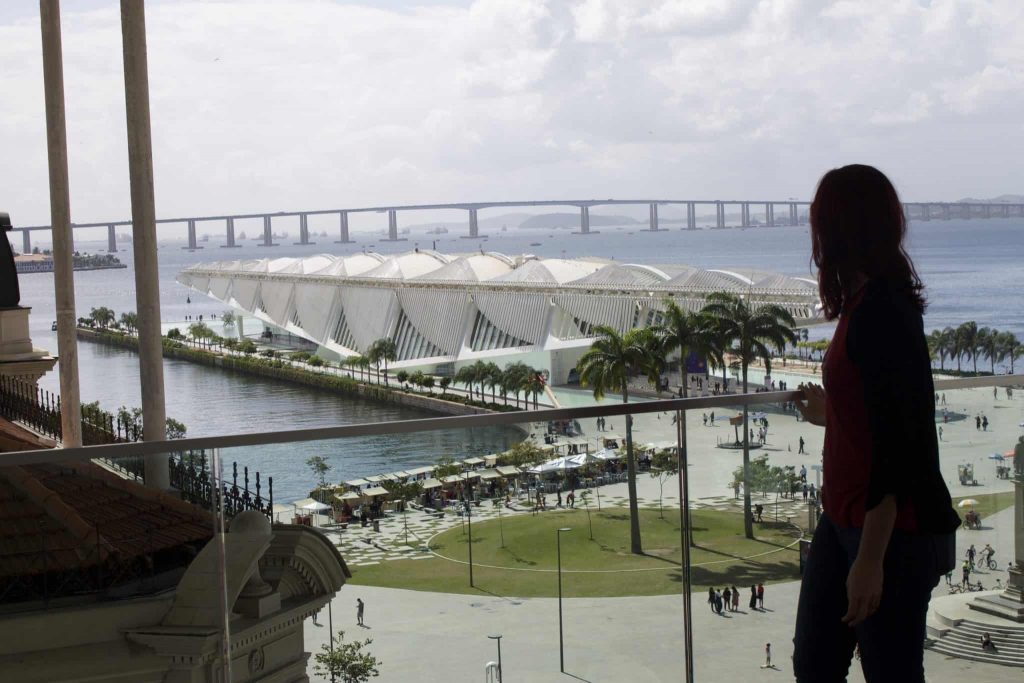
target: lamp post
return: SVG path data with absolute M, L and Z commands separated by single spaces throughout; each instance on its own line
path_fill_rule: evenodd
M 471 492 L 469 481 L 469 472 L 466 470 L 465 477 L 466 486 L 465 489 L 465 512 L 468 528 L 468 551 L 469 573 L 469 581 L 470 587 L 474 587 L 472 545 L 471 504 L 470 496 Z
M 497 641 L 498 669 L 498 679 L 497 683 L 502 683 L 503 677 L 502 663 L 501 652 L 501 642 L 502 634 L 496 635 L 489 635 L 488 638 Z
M 559 641 L 560 663 L 560 671 L 564 674 L 564 639 L 563 618 L 562 595 L 561 555 L 560 550 L 560 539 L 562 533 L 570 531 L 572 529 L 563 527 L 558 529 L 556 533 L 557 563 L 558 585 L 558 601 L 559 623 Z

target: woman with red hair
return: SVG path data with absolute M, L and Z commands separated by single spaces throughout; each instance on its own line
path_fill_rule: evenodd
M 815 532 L 804 574 L 797 611 L 794 663 L 797 682 L 845 681 L 855 646 L 859 647 L 866 682 L 924 683 L 923 648 L 930 591 L 954 564 L 954 533 L 960 522 L 939 468 L 931 365 L 923 327 L 924 287 L 905 249 L 906 219 L 898 194 L 886 176 L 871 166 L 851 165 L 829 171 L 821 178 L 810 211 L 812 250 L 825 317 L 839 321 L 823 365 L 823 386 L 801 385 L 806 399 L 798 405 L 805 419 L 825 428 L 822 499 L 824 513 Z

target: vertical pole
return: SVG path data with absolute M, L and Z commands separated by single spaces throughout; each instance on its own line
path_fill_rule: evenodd
M 117 253 L 116 232 L 116 227 L 113 225 L 107 225 L 108 233 L 108 252 L 113 253 Z
M 479 236 L 478 219 L 478 214 L 477 209 L 469 209 L 469 233 L 471 238 L 475 238 Z
M 677 426 L 678 480 L 679 485 L 681 540 L 681 567 L 684 631 L 684 674 L 687 683 L 693 683 L 694 676 L 692 613 L 692 597 L 690 549 L 692 537 L 689 504 L 688 473 L 688 456 L 685 417 L 686 412 L 680 410 L 676 412 Z M 684 381 L 684 396 L 686 390 Z
M 333 596 L 328 602 L 329 633 L 330 652 L 333 654 L 334 650 L 333 633 Z M 332 669 L 331 676 L 331 683 L 335 683 L 336 679 Z
M 30 231 L 26 229 L 22 231 L 22 238 L 23 242 L 22 249 L 22 253 L 26 254 L 31 253 L 31 246 Z
M 70 219 L 70 207 L 63 77 L 62 50 L 59 0 L 40 0 L 40 8 L 43 60 L 52 238 L 59 365 L 59 379 L 62 409 L 61 414 L 62 443 L 66 447 L 82 446 L 81 422 L 73 267 L 73 240 Z
M 649 205 L 650 221 L 650 231 L 655 232 L 659 230 L 658 204 L 653 203 Z
M 560 545 L 561 529 L 556 532 L 557 559 L 558 589 L 559 634 L 560 671 L 564 674 L 564 648 L 563 625 L 562 586 L 561 563 Z
M 472 548 L 472 536 L 471 513 L 472 504 L 471 499 L 471 491 L 469 487 L 468 471 L 466 474 L 466 487 L 465 491 L 466 499 L 466 506 L 465 510 L 468 527 L 468 551 L 470 587 L 474 587 Z
M 143 438 L 147 441 L 163 441 L 166 437 L 166 422 L 160 322 L 160 307 L 151 132 L 149 98 L 145 13 L 144 0 L 121 0 L 121 14 L 124 64 L 126 113 L 132 212 L 134 261 L 138 325 L 138 346 L 143 417 Z M 145 456 L 145 482 L 147 486 L 160 489 L 169 489 L 168 461 L 163 454 Z

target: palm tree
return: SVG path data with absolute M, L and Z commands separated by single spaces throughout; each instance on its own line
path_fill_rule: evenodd
M 653 329 L 660 338 L 663 351 L 669 353 L 678 352 L 681 371 L 681 397 L 686 398 L 688 394 L 688 386 L 686 368 L 686 360 L 691 354 L 701 358 L 707 358 L 713 355 L 714 320 L 705 315 L 684 310 L 674 302 L 669 302 L 665 311 L 664 322 Z M 677 420 L 678 439 L 682 449 L 679 456 L 682 489 L 681 494 L 681 513 L 683 513 L 684 501 L 688 501 L 688 473 L 685 469 L 687 461 L 687 440 L 685 418 L 685 413 L 678 413 L 682 419 Z M 687 523 L 684 525 L 688 543 L 695 546 L 692 527 Z M 688 509 L 684 515 L 688 521 Z
M 628 383 L 631 374 L 644 370 L 650 348 L 650 337 L 654 334 L 650 328 L 634 329 L 622 334 L 609 326 L 596 326 L 593 331 L 596 339 L 577 364 L 581 385 L 593 387 L 594 398 L 600 400 L 606 392 L 621 392 L 624 404 L 629 402 Z M 636 488 L 636 466 L 633 450 L 631 416 L 626 415 L 626 440 L 627 484 L 629 501 L 631 553 L 642 554 Z
M 529 394 L 533 396 L 533 401 L 534 409 L 538 409 L 538 395 L 545 390 L 546 382 L 542 372 L 530 367 L 530 371 L 524 385 L 524 390 Z
M 504 392 L 511 391 L 517 408 L 519 407 L 519 394 L 523 389 L 525 383 L 529 373 L 529 368 L 522 362 L 517 361 L 506 365 L 502 375 L 501 386 Z
M 485 364 L 486 373 L 483 381 L 491 391 L 492 397 L 492 403 L 496 403 L 496 389 L 501 387 L 503 376 L 503 370 L 495 363 L 489 362 Z
M 956 331 L 956 336 L 958 356 L 958 371 L 961 371 L 960 360 L 960 356 L 965 356 L 971 359 L 973 362 L 974 373 L 977 374 L 977 357 L 979 345 L 978 340 L 979 329 L 976 322 L 972 321 L 961 324 Z
M 1024 353 L 1024 348 L 1013 333 L 1008 331 L 999 333 L 999 342 L 1001 360 L 1009 359 L 1010 365 L 1010 374 L 1014 374 L 1014 366 L 1016 358 Z
M 996 372 L 994 367 L 997 362 L 1002 362 L 1003 358 L 1001 354 L 1002 349 L 1000 343 L 999 331 L 995 329 L 987 327 L 982 327 L 978 333 L 978 346 L 979 352 L 983 352 L 990 362 L 990 371 L 993 376 Z
M 743 297 L 727 293 L 715 293 L 710 295 L 702 312 L 715 319 L 720 334 L 730 341 L 729 351 L 739 359 L 743 393 L 748 391 L 748 368 L 751 363 L 761 358 L 765 364 L 766 374 L 770 374 L 771 353 L 769 347 L 782 351 L 787 343 L 795 343 L 797 338 L 793 329 L 794 319 L 783 307 L 772 304 L 750 304 Z M 744 491 L 744 529 L 747 538 L 754 539 L 751 507 L 749 477 L 749 439 L 748 406 L 743 404 L 743 469 Z
M 377 340 L 369 347 L 367 355 L 377 367 L 378 375 L 379 380 L 380 366 L 383 362 L 384 370 L 384 380 L 386 385 L 388 382 L 388 365 L 389 361 L 394 361 L 397 357 L 397 346 L 393 339 L 386 337 Z

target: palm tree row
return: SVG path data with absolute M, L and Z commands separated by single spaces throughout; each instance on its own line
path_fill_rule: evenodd
M 744 393 L 748 388 L 748 366 L 760 358 L 770 374 L 772 350 L 781 353 L 787 345 L 797 341 L 793 317 L 783 307 L 767 304 L 753 304 L 744 297 L 726 293 L 715 293 L 708 297 L 706 305 L 698 312 L 685 311 L 674 302 L 669 302 L 661 323 L 653 327 L 631 329 L 622 334 L 610 327 L 600 325 L 594 329 L 596 339 L 577 365 L 581 384 L 592 387 L 595 398 L 600 399 L 608 392 L 620 393 L 625 404 L 629 399 L 629 381 L 632 376 L 644 376 L 657 387 L 672 355 L 677 353 L 683 378 L 681 385 L 684 398 L 687 393 L 685 366 L 687 358 L 692 355 L 702 358 L 722 370 L 724 387 L 730 357 L 739 365 Z M 636 471 L 632 434 L 632 419 L 627 415 L 625 436 L 630 525 L 631 553 L 642 554 L 636 490 Z M 743 406 L 744 527 L 747 538 L 753 538 L 753 523 L 749 490 L 749 437 L 748 410 Z M 684 450 L 680 455 L 681 462 L 685 457 L 686 439 L 684 420 L 679 420 L 680 441 Z
M 506 365 L 503 369 L 495 363 L 478 360 L 472 364 L 460 368 L 456 373 L 454 379 L 467 387 L 471 400 L 476 392 L 481 402 L 487 403 L 486 391 L 490 391 L 491 403 L 497 403 L 497 392 L 500 391 L 504 404 L 508 405 L 508 395 L 512 395 L 515 405 L 519 407 L 521 393 L 527 407 L 532 397 L 534 407 L 537 407 L 539 394 L 544 391 L 545 381 L 542 372 L 521 362 L 513 362 Z
M 969 360 L 972 364 L 973 372 L 977 374 L 978 361 L 983 358 L 989 360 L 990 372 L 995 375 L 995 364 L 1009 361 L 1011 375 L 1013 373 L 1016 359 L 1024 355 L 1024 346 L 1012 332 L 1004 332 L 988 327 L 979 328 L 976 322 L 970 321 L 962 324 L 955 328 L 947 327 L 941 330 L 933 330 L 927 337 L 930 351 L 933 357 L 939 360 L 940 370 L 945 370 L 945 362 L 955 360 L 958 372 L 962 372 L 962 361 Z

